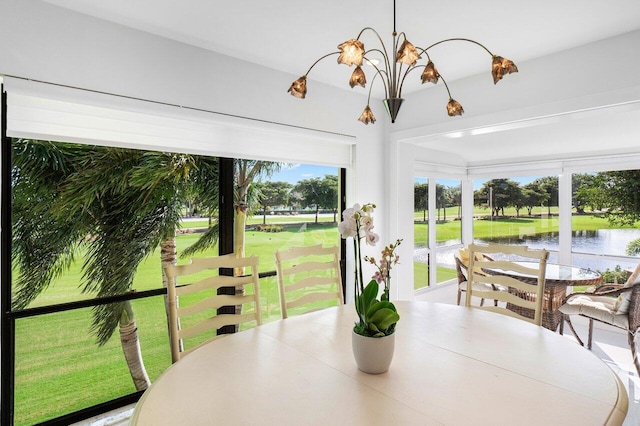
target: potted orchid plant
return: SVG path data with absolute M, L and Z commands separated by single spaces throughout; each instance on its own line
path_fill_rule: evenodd
M 373 219 L 372 214 L 376 206 L 370 203 L 364 205 L 355 204 L 352 208 L 345 209 L 343 213 L 343 221 L 339 223 L 338 228 L 342 238 L 353 238 L 355 261 L 354 300 L 358 319 L 354 327 L 354 333 L 367 337 L 382 337 L 394 334 L 396 324 L 400 318 L 393 303 L 389 299 L 390 272 L 393 265 L 398 263 L 399 257 L 395 254 L 395 250 L 402 240 L 397 240 L 395 244 L 391 244 L 383 250 L 380 262 L 367 256 L 363 258 L 378 269 L 365 287 L 362 260 L 361 245 L 363 240 L 369 245 L 375 245 L 380 238 L 373 230 Z M 379 283 L 384 283 L 384 288 L 380 300 L 378 299 Z

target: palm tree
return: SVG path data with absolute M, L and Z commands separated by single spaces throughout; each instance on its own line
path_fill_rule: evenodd
M 19 271 L 15 284 L 14 309 L 24 308 L 69 267 L 79 248 L 87 250 L 83 267 L 83 291 L 95 293 L 97 297 L 123 294 L 130 290 L 138 265 L 162 243 L 163 262 L 175 260 L 175 245 L 173 241 L 187 187 L 202 184 L 203 174 L 210 171 L 217 162 L 216 158 L 77 145 L 15 139 L 13 146 L 12 188 L 13 222 L 12 256 Z M 127 302 L 94 307 L 92 329 L 100 346 L 106 343 L 119 325 L 124 352 L 137 389 L 144 389 L 149 384 L 140 355 L 134 316 Z M 173 244 L 173 257 L 165 251 Z M 216 182 L 207 186 L 217 187 L 217 173 Z
M 69 267 L 79 249 L 84 248 L 87 252 L 83 266 L 83 292 L 93 292 L 98 297 L 123 294 L 130 290 L 138 265 L 159 246 L 161 254 L 161 265 L 174 264 L 176 260 L 175 230 L 179 227 L 182 208 L 188 200 L 207 207 L 211 226 L 182 256 L 187 256 L 216 245 L 219 233 L 218 223 L 212 220 L 218 210 L 218 158 L 180 154 L 138 151 L 125 149 L 18 139 L 13 141 L 12 193 L 13 259 L 19 271 L 15 284 L 14 309 L 23 309 Z M 142 360 L 133 311 L 129 302 L 94 307 L 92 329 L 99 345 L 105 344 L 119 325 L 122 346 L 136 390 L 145 389 L 150 384 Z M 251 184 L 259 175 L 268 175 L 280 168 L 280 164 L 260 161 L 236 160 L 236 220 L 242 223 L 235 235 L 237 252 L 244 256 L 244 227 L 249 204 L 253 206 Z M 168 286 L 163 273 L 163 286 Z
M 237 257 L 244 257 L 245 253 L 245 234 L 246 222 L 250 207 L 254 210 L 258 207 L 258 193 L 253 191 L 252 185 L 259 176 L 270 176 L 281 169 L 283 163 L 278 163 L 263 161 L 238 159 L 234 161 L 235 186 L 234 201 L 235 208 L 234 221 L 234 251 Z M 236 274 L 241 274 L 245 271 L 238 270 Z

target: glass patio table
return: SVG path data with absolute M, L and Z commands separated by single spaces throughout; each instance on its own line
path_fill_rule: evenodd
M 395 302 L 401 317 L 396 330 L 394 359 L 388 372 L 378 375 L 364 374 L 357 369 L 351 349 L 351 335 L 356 315 L 352 304 L 331 308 L 262 325 L 209 343 L 187 355 L 164 372 L 144 394 L 136 406 L 132 419 L 132 425 L 288 424 L 321 425 L 333 424 L 360 425 L 418 424 L 422 425 L 505 424 L 531 425 L 550 424 L 578 425 L 595 424 L 620 425 L 625 418 L 628 406 L 627 394 L 617 375 L 600 359 L 573 342 L 544 328 L 511 317 L 461 306 L 421 302 Z

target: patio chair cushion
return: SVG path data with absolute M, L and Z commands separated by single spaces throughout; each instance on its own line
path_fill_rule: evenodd
M 489 284 L 477 283 L 473 283 L 472 286 L 474 291 L 491 291 L 493 287 Z M 467 281 L 464 281 L 459 284 L 459 288 L 463 291 L 467 291 Z
M 470 253 L 468 248 L 461 248 L 463 249 L 459 249 L 459 256 L 462 261 L 466 266 L 468 264 L 469 256 Z M 482 260 L 484 256 L 480 253 L 476 253 L 475 261 L 476 260 Z
M 615 309 L 617 314 L 628 314 L 630 305 L 631 291 L 626 291 L 618 297 Z M 626 282 L 624 286 L 629 287 L 634 285 L 640 283 L 640 263 L 629 277 Z
M 628 314 L 620 314 L 616 309 L 617 300 L 613 298 L 604 296 L 594 296 L 580 295 L 572 298 L 559 308 L 562 313 L 568 315 L 580 315 L 598 320 L 624 329 L 628 329 Z
M 469 263 L 469 255 L 470 253 L 468 248 L 458 249 L 458 255 L 460 259 L 465 266 L 466 267 L 462 269 L 462 273 L 466 279 L 468 276 L 467 267 Z M 484 256 L 480 253 L 476 253 L 475 260 L 483 260 Z M 464 283 L 464 287 L 462 287 L 462 283 L 460 284 L 462 289 L 466 291 L 466 280 Z M 476 272 L 478 273 L 484 275 L 481 271 Z

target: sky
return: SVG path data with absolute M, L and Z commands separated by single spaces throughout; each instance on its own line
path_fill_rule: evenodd
M 312 165 L 306 164 L 291 164 L 290 167 L 283 168 L 280 172 L 276 173 L 269 178 L 264 180 L 288 182 L 294 184 L 302 180 L 316 178 L 323 178 L 326 174 L 338 175 L 338 167 Z M 526 185 L 541 176 L 527 176 L 525 177 L 511 177 L 510 179 L 517 182 L 521 185 Z M 453 179 L 437 179 L 437 183 L 443 184 L 447 187 L 459 186 L 460 181 Z M 490 179 L 475 179 L 473 183 L 474 190 L 481 188 L 483 184 Z M 423 178 L 416 178 L 414 181 L 418 183 L 423 183 L 427 180 Z
M 518 182 L 521 186 L 530 183 L 536 179 L 540 178 L 542 176 L 529 176 L 525 177 L 510 177 L 509 179 L 513 181 Z M 437 183 L 444 185 L 446 187 L 454 187 L 460 185 L 460 180 L 450 179 L 437 179 Z M 491 179 L 475 179 L 473 182 L 473 187 L 474 191 L 480 189 L 484 183 Z M 424 178 L 415 178 L 414 181 L 416 183 L 426 183 L 427 180 Z
M 293 164 L 288 168 L 284 168 L 279 172 L 274 174 L 269 178 L 264 180 L 287 182 L 293 184 L 305 179 L 322 178 L 327 174 L 336 175 L 338 174 L 338 168 L 336 167 L 311 165 L 305 164 Z

